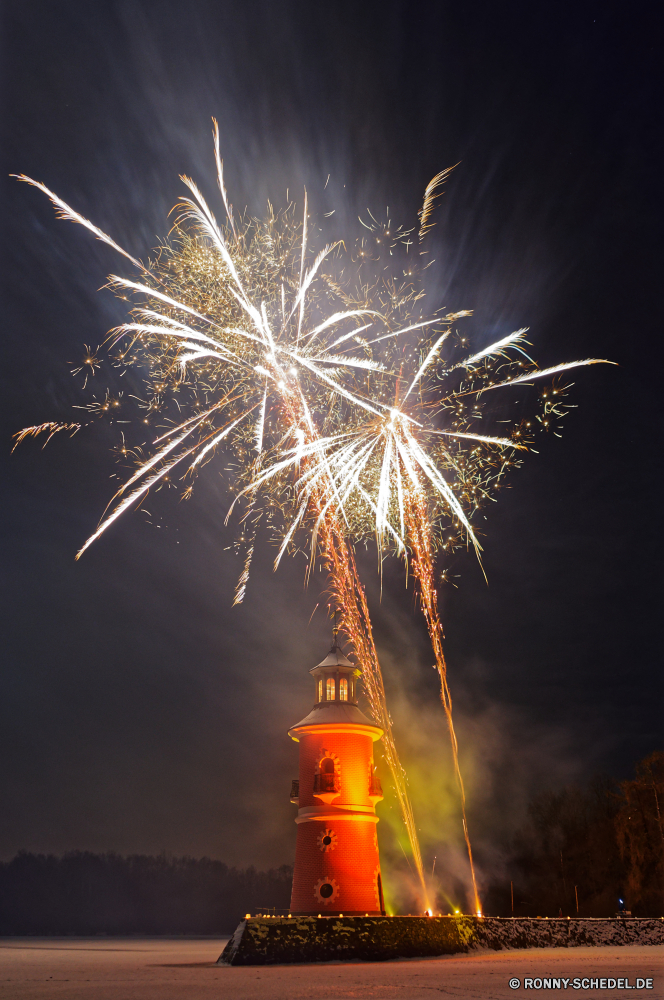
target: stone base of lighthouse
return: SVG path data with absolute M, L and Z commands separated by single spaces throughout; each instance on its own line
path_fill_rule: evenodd
M 241 921 L 218 961 L 219 965 L 257 965 L 361 960 L 371 962 L 461 953 L 474 949 L 572 948 L 605 945 L 664 945 L 664 921 L 660 918 L 608 918 L 604 919 L 564 918 L 496 918 L 458 915 L 433 917 L 420 916 L 369 917 L 348 916 L 329 918 L 313 916 L 284 918 L 248 917 Z

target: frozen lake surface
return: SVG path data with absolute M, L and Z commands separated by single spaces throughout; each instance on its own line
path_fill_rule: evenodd
M 357 998 L 418 1000 L 437 996 L 473 1000 L 543 996 L 590 997 L 664 998 L 664 946 L 592 947 L 490 952 L 381 963 L 351 963 L 258 967 L 218 967 L 215 963 L 227 939 L 0 938 L 0 1000 L 209 1000 L 353 1000 Z M 527 978 L 627 978 L 632 985 L 638 977 L 655 979 L 653 990 L 584 989 L 524 990 L 523 980 Z M 512 976 L 522 981 L 519 990 L 508 987 Z

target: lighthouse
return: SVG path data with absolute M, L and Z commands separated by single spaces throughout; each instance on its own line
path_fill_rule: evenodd
M 298 806 L 296 853 L 291 904 L 292 914 L 355 915 L 380 915 L 385 913 L 376 827 L 375 804 L 383 798 L 380 782 L 375 772 L 373 746 L 384 734 L 359 708 L 357 698 L 360 670 L 347 659 L 337 644 L 335 633 L 332 647 L 323 661 L 310 670 L 315 686 L 315 703 L 310 713 L 289 730 L 289 736 L 299 744 L 299 778 L 293 781 L 290 800 Z

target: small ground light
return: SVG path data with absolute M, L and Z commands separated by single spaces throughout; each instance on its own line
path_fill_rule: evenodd
M 477 917 L 482 917 L 482 913 L 481 910 L 477 910 L 476 913 Z
M 459 909 L 455 909 L 454 913 L 456 914 L 460 914 L 460 910 Z
M 292 918 L 290 917 L 292 916 L 290 912 L 288 915 L 288 918 Z
M 246 913 L 245 915 L 245 919 L 249 919 L 251 918 L 251 914 L 250 913 Z

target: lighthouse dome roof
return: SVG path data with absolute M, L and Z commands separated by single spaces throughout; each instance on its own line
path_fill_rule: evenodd
M 293 734 L 297 734 L 298 730 L 315 726 L 327 727 L 332 726 L 359 726 L 371 731 L 372 739 L 377 740 L 382 736 L 383 730 L 367 717 L 355 703 L 331 702 L 318 703 L 308 715 L 289 730 L 289 734 L 292 738 L 297 739 Z

